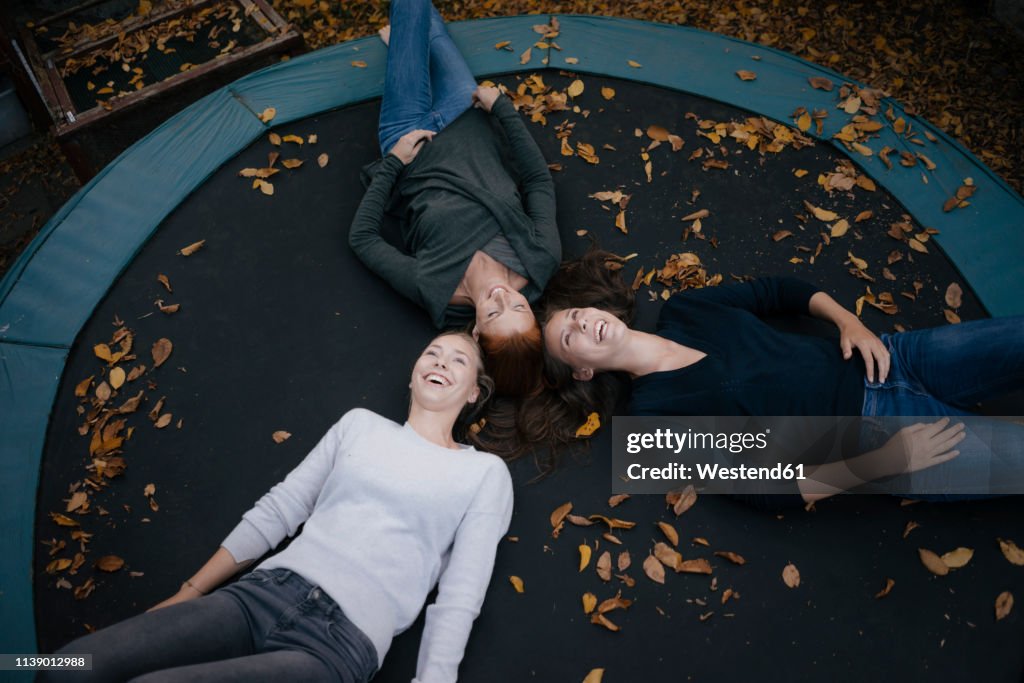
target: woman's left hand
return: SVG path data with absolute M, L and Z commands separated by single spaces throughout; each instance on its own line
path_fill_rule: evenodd
M 890 367 L 890 353 L 878 337 L 864 326 L 859 319 L 853 317 L 848 321 L 840 326 L 840 343 L 844 359 L 849 360 L 852 356 L 854 347 L 860 352 L 864 359 L 866 370 L 866 375 L 869 382 L 875 382 L 875 368 L 877 364 L 877 375 L 879 383 L 884 382 L 888 375 Z
M 478 86 L 473 95 L 474 106 L 480 108 L 489 113 L 490 113 L 494 103 L 501 94 L 500 90 L 495 87 Z

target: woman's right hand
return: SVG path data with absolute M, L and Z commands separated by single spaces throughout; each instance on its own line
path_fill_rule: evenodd
M 901 429 L 888 440 L 886 447 L 891 474 L 901 474 L 919 471 L 949 461 L 961 453 L 953 448 L 965 438 L 964 423 L 960 422 L 952 426 L 948 426 L 950 421 L 947 416 L 933 423 L 918 423 Z
M 203 595 L 193 588 L 184 583 L 176 594 L 146 610 L 150 612 L 179 603 L 194 599 Z
M 422 144 L 431 140 L 436 133 L 434 131 L 418 129 L 410 132 L 400 138 L 389 153 L 400 159 L 404 165 L 408 165 L 417 155 L 421 148 Z

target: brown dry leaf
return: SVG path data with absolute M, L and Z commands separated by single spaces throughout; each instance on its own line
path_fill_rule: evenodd
M 960 317 L 953 311 L 948 309 L 944 309 L 944 315 L 948 323 L 953 324 L 959 324 L 961 321 Z
M 106 381 L 102 381 L 97 387 L 95 393 L 96 396 L 100 401 L 105 402 L 110 398 L 112 392 L 110 387 Z
M 617 506 L 626 500 L 630 498 L 630 494 L 617 494 L 610 497 L 608 501 L 608 506 L 613 508 Z
M 73 512 L 80 508 L 88 502 L 88 494 L 84 491 L 76 491 L 67 502 L 66 512 Z
M 161 312 L 168 315 L 174 314 L 180 310 L 180 304 L 176 304 L 164 305 L 162 300 L 157 300 L 156 304 Z
M 864 156 L 872 156 L 874 152 L 871 148 L 858 142 L 854 142 L 850 144 L 857 152 Z
M 190 256 L 200 249 L 205 245 L 205 239 L 193 243 L 179 250 L 179 254 L 186 257 Z
M 996 598 L 995 605 L 995 618 L 997 622 L 1008 616 L 1013 606 L 1013 595 L 1008 591 L 1004 591 Z
M 807 175 L 808 171 L 804 169 L 798 169 L 794 171 L 794 176 L 798 178 L 801 178 Z
M 714 555 L 724 558 L 737 565 L 744 565 L 746 561 L 744 557 L 732 551 L 715 551 Z
M 665 522 L 658 522 L 658 527 L 674 547 L 678 547 L 679 541 L 678 533 L 672 525 Z M 621 567 L 619 571 L 623 571 Z
M 283 430 L 280 430 L 273 432 L 272 437 L 273 441 L 278 444 L 282 443 L 291 437 L 291 433 Z
M 799 117 L 797 121 L 797 125 L 798 129 L 802 132 L 808 131 L 811 125 L 812 121 L 811 117 L 809 113 L 805 111 Z
M 91 376 L 77 384 L 74 392 L 74 396 L 81 398 L 86 396 L 94 378 L 94 376 Z
M 615 632 L 620 631 L 619 627 L 602 614 L 596 612 L 591 615 L 591 623 L 603 626 L 609 630 Z
M 633 60 L 627 60 L 627 63 L 630 67 L 635 68 L 642 68 L 642 64 L 639 63 Z
M 524 582 L 520 577 L 512 575 L 513 576 L 509 576 L 509 580 L 514 589 L 516 593 L 524 593 Z
M 60 559 L 56 559 L 47 564 L 45 571 L 49 574 L 55 574 L 58 572 L 68 569 L 72 563 L 72 559 L 61 558 Z
M 682 490 L 666 494 L 666 503 L 672 506 L 674 514 L 678 517 L 691 508 L 696 502 L 698 497 L 695 489 L 693 485 L 689 485 Z
M 660 584 L 665 584 L 665 576 L 664 567 L 657 557 L 650 555 L 645 560 L 643 564 L 643 569 L 646 575 L 653 581 Z
M 588 592 L 582 595 L 582 602 L 584 613 L 589 614 L 594 610 L 597 604 L 597 597 L 593 594 Z
M 154 367 L 159 367 L 165 362 L 172 352 L 173 348 L 172 342 L 166 338 L 161 338 L 154 343 L 151 350 L 152 357 L 154 361 Z
M 870 219 L 873 215 L 873 211 L 867 210 L 859 213 L 855 219 L 855 223 L 859 223 L 866 220 Z
M 520 64 L 525 65 L 530 61 L 532 54 L 532 47 L 528 47 L 520 56 Z
M 692 538 L 692 543 L 707 547 L 711 546 L 709 542 L 706 538 L 701 537 L 696 537 Z
M 308 144 L 316 144 L 318 141 L 318 135 L 316 134 L 310 134 L 307 139 Z
M 830 79 L 823 77 L 811 77 L 807 79 L 813 88 L 831 92 L 834 86 Z
M 929 571 L 939 576 L 946 576 L 949 572 L 949 568 L 942 560 L 939 556 L 932 551 L 924 548 L 919 548 L 919 556 L 922 563 Z
M 596 572 L 601 579 L 607 582 L 611 580 L 612 572 L 611 552 L 606 551 L 599 556 L 599 557 L 595 567 Z
M 961 287 L 956 283 L 951 283 L 947 288 L 945 295 L 945 301 L 948 307 L 956 309 L 962 306 L 962 295 L 963 293 Z
M 921 253 L 929 253 L 927 247 L 921 242 L 915 238 L 908 238 L 908 244 L 912 249 Z
M 158 418 L 161 412 L 163 405 L 165 401 L 166 397 L 161 397 L 154 406 L 149 413 L 148 416 L 150 420 L 155 422 Z
M 834 212 L 819 208 L 811 204 L 805 200 L 804 204 L 807 209 L 812 212 L 817 219 L 827 223 L 836 220 L 839 215 Z
M 684 140 L 679 136 L 671 133 L 668 137 L 668 141 L 670 142 L 673 152 L 677 152 L 684 147 Z
M 652 125 L 647 128 L 646 135 L 653 140 L 661 142 L 668 140 L 669 132 L 663 127 L 659 125 Z
M 579 79 L 576 79 L 569 85 L 566 91 L 569 97 L 577 97 L 583 93 L 585 88 L 583 81 Z
M 111 387 L 115 390 L 119 389 L 124 383 L 126 379 L 126 372 L 119 366 L 115 366 L 109 373 L 108 377 Z
M 572 509 L 573 505 L 570 501 L 560 506 L 551 513 L 550 518 L 551 527 L 556 529 L 562 525 L 563 521 Z
M 589 545 L 581 544 L 578 548 L 580 556 L 579 565 L 579 572 L 583 572 L 590 562 L 592 550 Z
M 593 412 L 588 415 L 586 422 L 578 428 L 575 433 L 576 438 L 584 437 L 588 437 L 592 435 L 600 428 L 601 424 L 598 413 L 597 412 Z
M 273 184 L 265 181 L 258 179 L 254 181 L 253 186 L 254 189 L 259 189 L 264 195 L 271 196 L 274 194 L 274 188 Z
M 865 260 L 855 257 L 852 253 L 848 251 L 848 257 L 851 263 L 858 269 L 863 271 L 867 269 L 868 264 Z
M 154 483 L 148 483 L 144 488 L 143 494 L 147 497 L 151 497 L 155 495 L 156 488 Z
M 678 572 L 683 560 L 681 554 L 674 550 L 666 544 L 662 542 L 657 542 L 654 548 L 654 556 L 663 564 Z
M 886 580 L 885 586 L 874 596 L 877 600 L 887 596 L 891 591 L 895 583 L 894 579 L 888 578 Z
M 959 547 L 954 550 L 946 553 L 941 556 L 942 562 L 951 569 L 956 569 L 961 568 L 970 562 L 974 553 L 973 549 L 963 547 Z
M 622 551 L 619 555 L 617 561 L 617 568 L 619 572 L 625 572 L 631 565 L 631 557 L 629 551 Z
M 615 220 L 615 224 L 616 228 L 620 230 L 624 234 L 628 234 L 628 229 L 626 225 L 625 211 L 620 210 L 616 216 Z
M 94 346 L 94 354 L 99 358 L 109 363 L 115 362 L 110 347 L 106 344 L 101 343 Z
M 602 668 L 596 668 L 591 670 L 583 680 L 582 683 L 602 683 L 604 671 L 606 671 Z
M 685 216 L 680 220 L 685 221 L 693 221 L 702 219 L 708 217 L 710 214 L 709 210 L 705 209 L 702 209 Z
M 158 418 L 155 423 L 155 427 L 159 429 L 163 429 L 171 423 L 172 419 L 172 414 L 168 413 L 165 413 Z
M 493 48 L 497 50 L 504 49 L 511 51 L 510 45 L 512 41 L 506 40 L 505 41 L 501 41 L 495 44 Z
M 320 168 L 324 168 L 328 164 L 329 158 L 327 153 L 321 153 L 317 158 L 317 162 Z
M 593 521 L 581 516 L 570 514 L 565 517 L 565 519 L 574 525 L 584 527 L 591 526 L 595 523 Z
M 368 64 L 364 61 L 360 60 L 355 60 L 350 62 L 351 66 L 357 68 L 366 68 Z
M 124 560 L 116 555 L 107 555 L 98 559 L 96 563 L 97 568 L 106 572 L 115 572 L 121 569 L 124 565 Z
M 601 93 L 602 97 L 606 100 L 612 100 L 615 95 L 615 89 L 608 87 L 601 87 Z
M 790 588 L 797 588 L 800 584 L 800 574 L 797 568 L 791 563 L 785 566 L 782 573 L 782 578 L 785 584 Z
M 276 115 L 276 108 L 272 107 L 266 107 L 262 113 L 258 115 L 258 119 L 263 123 L 267 123 L 273 120 Z
M 50 512 L 52 513 L 49 513 L 52 520 L 60 526 L 76 527 L 79 526 L 78 522 L 73 519 L 62 514 Z
M 137 379 L 144 374 L 147 369 L 145 365 L 140 365 L 133 368 L 129 373 L 127 377 L 127 381 L 131 382 Z
M 598 520 L 606 524 L 611 529 L 630 529 L 635 527 L 636 523 L 630 521 L 622 520 L 615 518 L 610 518 L 603 515 L 594 514 L 589 516 L 589 519 L 594 520 Z
M 1018 547 L 1013 540 L 1005 540 L 1000 538 L 997 539 L 1004 557 L 1011 563 L 1018 566 L 1024 566 L 1024 550 Z
M 706 558 L 698 558 L 696 559 L 682 561 L 677 569 L 678 572 L 685 573 L 703 574 L 708 575 L 712 574 L 712 569 L 710 564 Z
M 599 604 L 597 608 L 598 613 L 603 614 L 619 609 L 628 609 L 632 604 L 632 600 L 621 598 L 621 589 L 614 597 L 606 599 Z
M 920 526 L 916 521 L 910 520 L 912 521 L 908 521 L 904 529 L 902 536 L 903 539 L 906 539 L 911 532 L 912 531 Z
M 280 146 L 282 143 L 282 139 L 280 135 L 272 132 L 268 134 L 268 139 L 271 145 L 276 146 Z
M 831 226 L 831 238 L 838 238 L 844 236 L 847 232 L 850 226 L 848 221 L 845 219 L 841 219 Z
M 284 167 L 288 169 L 294 169 L 300 167 L 304 163 L 303 160 L 292 158 L 290 159 L 286 159 L 281 162 Z
M 173 290 L 166 275 L 162 274 L 158 274 L 157 279 L 166 289 L 171 294 Z
M 740 80 L 745 81 L 751 81 L 756 79 L 757 77 L 756 73 L 751 71 L 745 70 L 736 70 L 736 75 Z

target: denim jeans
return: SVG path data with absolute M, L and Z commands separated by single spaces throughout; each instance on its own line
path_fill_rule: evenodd
M 417 129 L 439 132 L 470 107 L 476 82 L 465 61 L 447 32 L 442 18 L 429 0 L 392 0 L 390 11 L 391 28 L 384 89 L 378 131 L 382 155 L 386 155 L 403 135 Z
M 885 382 L 865 383 L 863 414 L 866 418 L 915 416 L 950 417 L 952 426 L 958 417 L 972 415 L 970 411 L 977 403 L 1024 388 L 1024 315 L 983 320 L 880 337 L 891 353 L 891 369 Z M 990 495 L 1024 492 L 1024 426 L 1006 420 L 971 418 L 965 438 L 955 447 L 961 454 L 949 462 L 873 485 L 871 489 L 933 500 L 952 500 L 982 498 Z M 878 448 L 885 436 L 918 420 L 878 420 L 886 426 L 864 445 Z
M 60 654 L 90 653 L 94 656 L 92 672 L 41 672 L 36 681 L 172 683 L 313 681 L 361 683 L 370 680 L 378 668 L 377 653 L 370 639 L 350 622 L 331 598 L 297 574 L 284 569 L 257 570 L 241 577 L 239 581 L 203 597 L 142 614 L 76 640 L 61 649 Z

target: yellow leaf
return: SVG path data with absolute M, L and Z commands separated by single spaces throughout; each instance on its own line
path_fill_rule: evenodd
M 812 121 L 811 117 L 809 113 L 805 111 L 798 119 L 797 123 L 798 127 L 802 132 L 806 132 L 810 128 Z
M 869 219 L 873 216 L 873 211 L 869 210 L 865 210 L 858 214 L 855 219 L 855 224 Z
M 997 621 L 1001 620 L 1007 616 L 1012 609 L 1014 600 L 1012 594 L 1008 591 L 1003 591 L 997 598 L 995 604 L 995 617 Z
M 115 367 L 110 371 L 109 380 L 111 387 L 115 390 L 119 389 L 124 384 L 126 377 L 125 371 L 120 367 Z
M 522 579 L 517 576 L 513 575 L 509 577 L 509 580 L 514 589 L 518 593 L 524 593 L 524 583 Z
M 590 671 L 582 682 L 583 683 L 602 683 L 604 670 L 603 668 L 595 668 Z
M 872 156 L 873 152 L 870 148 L 862 144 L 855 142 L 851 143 L 851 145 L 856 151 L 865 156 Z
M 941 559 L 945 565 L 951 569 L 963 568 L 972 559 L 974 551 L 972 549 L 964 547 L 959 547 L 954 550 L 941 555 Z
M 910 238 L 908 241 L 910 248 L 921 253 L 929 253 L 927 247 L 921 242 L 915 238 Z
M 839 215 L 834 212 L 822 209 L 811 204 L 805 200 L 804 204 L 807 209 L 812 212 L 817 219 L 827 223 L 836 220 Z
M 494 49 L 502 49 L 507 48 L 511 45 L 511 41 L 506 40 L 498 42 L 494 45 Z
M 107 362 L 113 362 L 112 354 L 111 350 L 107 344 L 101 344 L 94 345 L 94 354 L 99 358 Z
M 627 63 L 630 67 L 637 68 L 642 68 L 641 64 L 633 60 L 628 60 Z
M 624 234 L 628 234 L 628 230 L 626 224 L 625 211 L 620 210 L 616 216 L 615 220 L 615 224 L 618 229 Z
M 298 159 L 286 159 L 281 162 L 284 167 L 290 169 L 294 169 L 300 167 L 303 163 L 303 161 Z
M 579 60 L 578 58 L 574 57 L 566 57 L 565 60 L 566 64 L 568 64 L 573 65 L 578 64 Z
M 187 257 L 190 256 L 203 247 L 205 243 L 205 240 L 200 240 L 189 245 L 181 249 L 178 253 L 183 256 Z
M 595 608 L 597 604 L 597 599 L 595 595 L 588 592 L 583 595 L 582 598 L 583 609 L 586 614 L 590 614 Z
M 582 80 L 578 79 L 572 82 L 567 89 L 567 94 L 571 97 L 577 97 L 584 92 L 584 84 Z
M 289 142 L 297 144 L 301 146 L 305 142 L 302 137 L 292 134 L 288 134 L 290 135 L 285 135 L 282 139 L 283 142 Z
M 856 267 L 860 270 L 866 270 L 869 264 L 864 260 L 856 257 L 852 254 L 853 253 L 848 251 L 848 256 L 851 262 Z
M 744 70 L 739 70 L 735 73 L 741 80 L 746 81 L 750 81 L 754 80 L 758 77 L 755 72 Z
M 532 53 L 532 46 L 523 52 L 520 57 L 520 63 L 524 65 L 530 61 Z
M 579 562 L 579 572 L 583 572 L 589 564 L 592 551 L 589 545 L 581 544 L 579 548 L 580 557 Z
M 1024 566 L 1024 550 L 1018 547 L 1013 540 L 1004 540 L 999 537 L 998 541 L 1002 552 L 1005 558 L 1011 563 L 1018 566 Z
M 351 66 L 358 68 L 366 68 L 368 64 L 364 61 L 360 60 L 356 60 L 351 62 Z
M 805 177 L 808 173 L 808 171 L 804 169 L 798 169 L 794 171 L 794 173 L 795 177 L 800 178 Z
M 561 154 L 564 156 L 573 156 L 574 152 L 572 147 L 567 138 L 562 138 L 561 143 Z
M 275 146 L 280 146 L 282 141 L 281 136 L 274 132 L 268 134 L 268 139 L 271 144 Z
M 272 107 L 267 107 L 258 117 L 261 122 L 267 123 L 274 119 L 276 115 L 276 108 Z
M 606 100 L 610 100 L 614 98 L 615 94 L 615 89 L 608 87 L 602 87 L 601 90 L 602 97 Z
M 91 376 L 81 381 L 76 387 L 74 393 L 75 396 L 80 398 L 86 396 L 89 388 L 95 376 Z
M 922 563 L 926 568 L 934 574 L 941 576 L 946 576 L 949 572 L 949 567 L 944 563 L 940 557 L 930 550 L 923 548 L 919 548 L 919 556 Z
M 831 226 L 831 237 L 834 238 L 841 237 L 846 234 L 849 228 L 849 223 L 846 219 L 842 219 Z
M 577 429 L 575 435 L 577 438 L 581 437 L 588 437 L 592 435 L 600 428 L 601 424 L 598 413 L 596 412 L 591 412 L 588 416 L 586 422 Z

